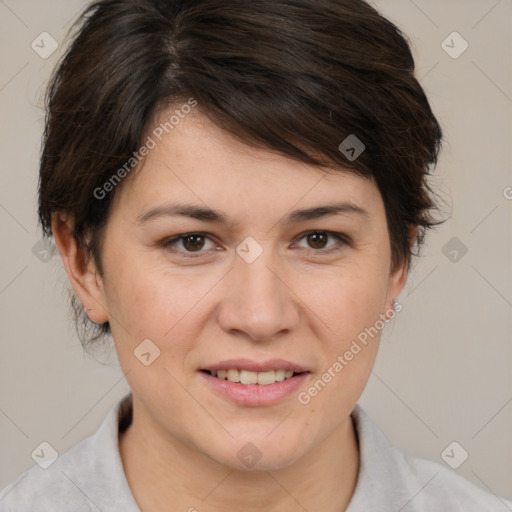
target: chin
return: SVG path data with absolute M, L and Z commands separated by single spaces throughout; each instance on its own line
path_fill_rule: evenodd
M 294 436 L 280 436 L 280 439 L 266 439 L 260 434 L 257 436 L 246 436 L 242 439 L 233 440 L 231 446 L 227 447 L 222 453 L 212 454 L 208 455 L 222 465 L 232 470 L 257 472 L 258 471 L 272 471 L 284 469 L 296 462 L 304 455 L 305 448 L 304 441 L 300 441 L 298 435 L 296 442 L 293 442 Z M 285 444 L 282 438 L 287 439 Z

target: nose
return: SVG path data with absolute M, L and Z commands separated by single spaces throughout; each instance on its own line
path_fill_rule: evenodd
M 281 334 L 291 331 L 299 324 L 299 313 L 298 300 L 288 285 L 285 273 L 273 262 L 271 257 L 266 255 L 270 252 L 265 250 L 254 262 L 248 263 L 241 258 L 236 257 L 233 268 L 226 276 L 225 285 L 226 292 L 218 309 L 218 321 L 223 330 L 231 334 L 242 333 L 254 341 L 266 341 L 276 337 Z

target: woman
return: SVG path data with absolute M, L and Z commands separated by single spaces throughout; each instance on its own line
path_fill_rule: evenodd
M 2 493 L 1 510 L 204 511 L 226 510 L 307 511 L 488 511 L 512 506 L 434 463 L 411 457 L 392 447 L 357 403 L 370 375 L 382 329 L 401 307 L 396 300 L 404 285 L 411 260 L 427 229 L 435 225 L 435 200 L 426 180 L 440 148 L 443 133 L 416 78 L 409 46 L 397 28 L 362 0 L 226 1 L 99 0 L 82 15 L 76 36 L 48 89 L 48 113 L 40 170 L 39 215 L 46 236 L 54 236 L 80 308 L 77 321 L 91 328 L 81 333 L 87 345 L 110 333 L 131 391 L 110 413 L 97 433 L 47 465 L 29 470 Z

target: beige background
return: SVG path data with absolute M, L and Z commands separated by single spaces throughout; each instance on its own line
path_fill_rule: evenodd
M 419 76 L 448 139 L 433 183 L 451 204 L 451 218 L 437 233 L 433 233 L 400 298 L 404 308 L 385 332 L 375 370 L 360 402 L 394 443 L 414 454 L 444 463 L 440 453 L 454 440 L 469 452 L 469 458 L 456 471 L 488 490 L 512 498 L 512 243 L 512 185 L 511 162 L 512 119 L 511 34 L 512 2 L 508 0 L 383 0 L 374 3 L 411 37 Z M 0 265 L 1 350 L 0 363 L 0 488 L 33 464 L 30 453 L 45 439 L 61 453 L 95 431 L 109 409 L 128 389 L 114 357 L 98 354 L 95 359 L 83 355 L 68 314 L 65 277 L 57 257 L 44 264 L 31 251 L 41 237 L 36 222 L 37 167 L 43 116 L 42 95 L 47 77 L 60 52 L 69 23 L 86 3 L 78 0 L 4 0 L 0 2 L 0 106 L 1 110 Z M 45 30 L 59 42 L 59 49 L 46 60 L 31 49 L 31 42 Z M 467 50 L 455 60 L 440 45 L 455 30 L 470 44 Z M 456 256 L 446 244 L 455 236 L 459 245 Z M 453 52 L 462 48 L 460 40 L 448 40 Z M 461 259 L 460 243 L 468 248 Z

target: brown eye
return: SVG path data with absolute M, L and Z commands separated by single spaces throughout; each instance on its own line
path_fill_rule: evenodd
M 324 232 L 314 232 L 307 235 L 308 242 L 310 246 L 314 249 L 321 249 L 325 247 L 327 243 L 328 238 L 328 234 Z
M 187 257 L 197 257 L 205 255 L 213 250 L 215 245 L 210 236 L 203 233 L 188 233 L 177 236 L 163 243 L 165 247 L 180 256 Z
M 201 235 L 195 234 L 187 235 L 182 238 L 183 247 L 188 251 L 194 252 L 203 248 L 204 244 L 205 237 Z
M 341 233 L 326 231 L 311 231 L 303 234 L 299 240 L 298 247 L 320 255 L 325 254 L 341 250 L 347 246 L 352 247 L 351 242 L 349 237 Z M 304 243 L 305 241 L 305 245 L 301 245 Z

